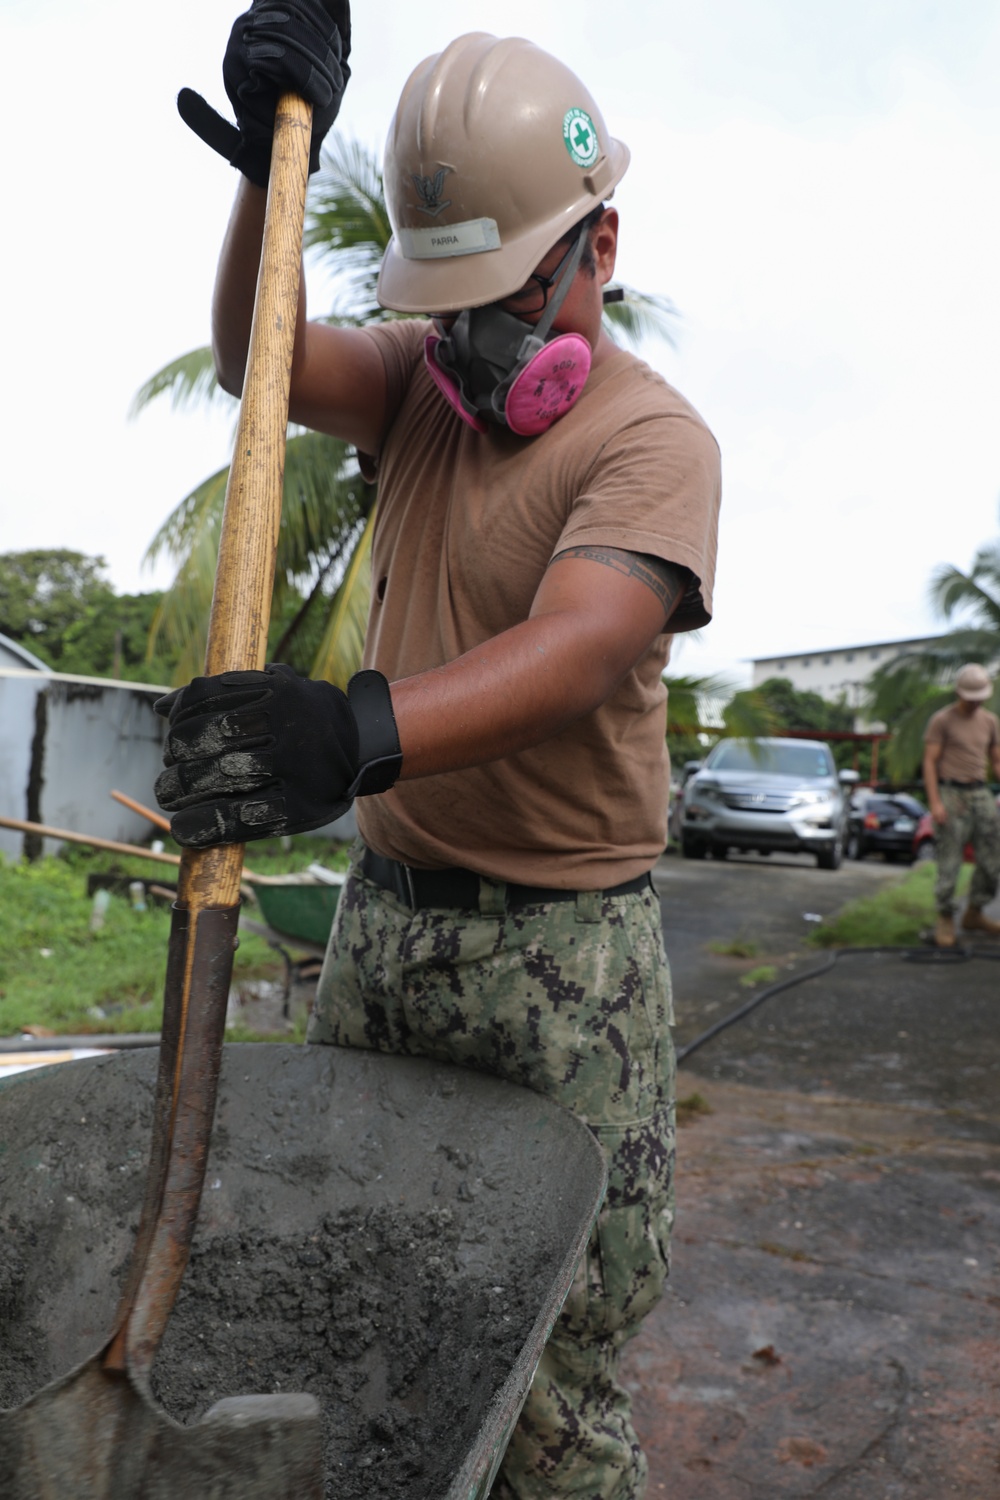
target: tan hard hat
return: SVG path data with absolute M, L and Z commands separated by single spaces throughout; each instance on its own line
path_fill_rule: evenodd
M 992 690 L 992 683 L 989 675 L 981 664 L 970 663 L 963 666 L 956 675 L 955 688 L 959 697 L 972 702 L 981 702 L 989 698 Z
M 493 302 L 518 291 L 546 254 L 570 229 L 611 194 L 629 164 L 629 148 L 610 136 L 593 98 L 567 66 L 526 40 L 471 32 L 420 64 L 407 81 L 390 128 L 384 163 L 385 192 L 393 234 L 379 274 L 378 299 L 383 306 L 401 312 L 446 312 Z

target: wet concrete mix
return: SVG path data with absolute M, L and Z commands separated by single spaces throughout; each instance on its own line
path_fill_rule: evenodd
M 320 1400 L 325 1421 L 327 1494 L 349 1500 L 375 1496 L 439 1497 L 471 1444 L 488 1404 L 512 1368 L 537 1311 L 525 1305 L 522 1288 L 536 1283 L 529 1266 L 500 1285 L 473 1280 L 456 1266 L 459 1225 L 448 1208 L 412 1217 L 386 1207 L 327 1216 L 318 1231 L 294 1240 L 260 1234 L 226 1235 L 198 1248 L 153 1368 L 153 1395 L 176 1421 L 192 1422 L 220 1397 L 251 1391 L 308 1392 Z
M 168 1415 L 180 1423 L 196 1422 L 219 1398 L 247 1393 L 304 1392 L 317 1396 L 323 1413 L 328 1495 L 347 1500 L 400 1496 L 413 1500 L 441 1495 L 471 1444 L 487 1407 L 513 1367 L 537 1312 L 529 1293 L 538 1283 L 538 1265 L 505 1266 L 503 1283 L 470 1275 L 458 1265 L 460 1224 L 448 1208 L 414 1215 L 383 1207 L 328 1215 L 313 1233 L 293 1238 L 257 1232 L 229 1234 L 197 1244 L 152 1371 L 152 1394 Z M 25 1255 L 0 1247 L 0 1407 L 19 1405 L 45 1380 L 46 1337 L 19 1295 L 25 1280 Z M 125 1263 L 114 1269 L 120 1285 Z

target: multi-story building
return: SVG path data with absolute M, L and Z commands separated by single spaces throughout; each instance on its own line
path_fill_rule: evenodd
M 877 642 L 752 659 L 752 686 L 756 687 L 770 678 L 786 678 L 797 691 L 814 691 L 829 702 L 843 700 L 855 713 L 855 729 L 862 730 L 876 727 L 863 718 L 863 701 L 868 679 L 877 668 L 905 653 L 934 645 L 941 636 Z

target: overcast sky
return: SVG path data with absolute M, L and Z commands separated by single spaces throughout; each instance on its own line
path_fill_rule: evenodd
M 674 659 L 677 670 L 746 676 L 748 658 L 931 633 L 942 627 L 926 606 L 927 576 L 939 560 L 967 567 L 977 546 L 996 534 L 1000 491 L 1000 182 L 1000 5 L 991 0 L 632 0 L 628 3 L 438 0 L 431 6 L 357 0 L 354 11 L 354 74 L 339 123 L 379 152 L 399 90 L 413 65 L 465 30 L 521 34 L 563 57 L 596 96 L 611 130 L 630 145 L 633 165 L 614 198 L 622 217 L 619 276 L 632 286 L 670 296 L 682 312 L 678 350 L 650 343 L 642 354 L 695 403 L 717 435 L 723 452 L 724 493 L 715 621 Z M 131 395 L 160 365 L 207 340 L 210 288 L 236 175 L 179 123 L 173 98 L 188 83 L 226 111 L 220 61 L 237 5 L 227 0 L 175 0 L 167 7 L 118 0 L 0 0 L 0 49 L 4 58 L 5 225 L 0 254 L 5 309 L 0 550 L 64 546 L 104 556 L 119 591 L 166 585 L 171 568 L 143 569 L 143 552 L 174 504 L 228 458 L 229 421 L 154 409 L 129 421 Z

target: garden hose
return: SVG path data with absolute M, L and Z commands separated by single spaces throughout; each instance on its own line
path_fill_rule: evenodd
M 680 1064 L 713 1038 L 747 1016 L 766 1001 L 786 990 L 831 971 L 838 961 L 846 957 L 893 954 L 908 962 L 927 964 L 946 964 L 964 963 L 973 959 L 1000 960 L 1000 948 L 988 949 L 979 947 L 947 949 L 932 947 L 902 947 L 886 945 L 878 946 L 838 949 L 832 953 L 825 963 L 805 972 L 780 981 L 766 988 L 738 1009 L 712 1026 L 676 1053 L 676 1062 Z

